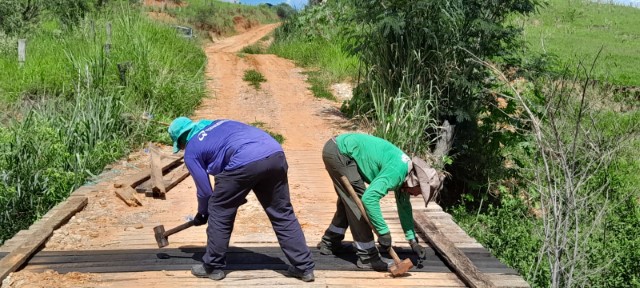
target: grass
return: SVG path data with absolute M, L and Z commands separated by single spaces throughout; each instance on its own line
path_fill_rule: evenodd
M 306 73 L 308 77 L 307 82 L 311 85 L 310 89 L 315 97 L 327 99 L 335 101 L 338 99 L 330 92 L 329 87 L 332 83 L 328 78 L 326 72 L 320 71 L 311 71 Z
M 242 53 L 249 54 L 263 54 L 265 53 L 265 49 L 261 43 L 254 43 L 256 44 L 249 45 L 242 48 L 240 52 Z
M 284 136 L 278 133 L 273 132 L 265 128 L 266 124 L 266 123 L 260 121 L 256 121 L 256 122 L 251 123 L 248 125 L 254 126 L 261 129 L 266 132 L 279 143 L 282 144 L 283 144 L 285 140 Z
M 594 76 L 601 81 L 607 80 L 615 84 L 640 86 L 640 56 L 640 9 L 617 5 L 593 3 L 589 1 L 575 0 L 568 1 L 558 0 L 550 0 L 547 7 L 540 8 L 539 13 L 530 17 L 517 19 L 515 23 L 523 26 L 525 33 L 525 38 L 531 50 L 538 53 L 546 52 L 554 54 L 565 64 L 569 61 L 583 60 L 590 62 L 602 47 L 602 52 L 599 63 Z
M 268 52 L 295 61 L 297 65 L 314 70 L 308 73 L 308 81 L 312 87 L 311 89 L 315 97 L 336 100 L 335 96 L 330 93 L 329 86 L 332 84 L 353 79 L 357 76 L 358 62 L 357 57 L 349 55 L 342 49 L 342 44 L 335 43 L 340 41 L 329 41 L 317 39 L 309 41 L 302 39 L 290 39 L 283 41 L 277 41 L 269 47 Z
M 97 15 L 89 15 L 72 30 L 63 29 L 56 21 L 50 21 L 35 29 L 35 33 L 28 36 L 27 61 L 22 69 L 18 67 L 15 55 L 0 52 L 0 105 L 4 108 L 0 128 L 0 185 L 0 244 L 18 231 L 27 227 L 91 177 L 98 174 L 105 166 L 127 153 L 139 143 L 152 139 L 169 142 L 165 127 L 150 124 L 126 115 L 141 115 L 145 110 L 160 120 L 171 119 L 176 116 L 189 114 L 199 103 L 204 94 L 204 54 L 195 43 L 177 35 L 173 27 L 156 23 L 142 15 L 139 10 L 119 3 L 115 3 Z M 112 25 L 111 54 L 105 54 L 103 48 L 106 38 L 103 31 L 108 22 Z M 118 63 L 129 67 L 123 80 L 118 70 Z
M 261 87 L 261 82 L 266 82 L 266 80 L 262 74 L 258 71 L 253 69 L 249 70 L 246 70 L 243 77 L 243 80 L 249 82 L 249 85 L 253 86 L 258 91 Z

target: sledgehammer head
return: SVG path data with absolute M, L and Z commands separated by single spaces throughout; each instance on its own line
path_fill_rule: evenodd
M 395 263 L 393 266 L 389 267 L 389 271 L 392 275 L 392 277 L 399 277 L 405 275 L 413 266 L 413 264 L 410 259 L 405 259 L 403 260 Z
M 165 231 L 165 229 L 163 225 L 160 225 L 153 228 L 155 236 L 155 238 L 159 248 L 165 247 L 165 246 L 169 245 L 168 239 L 169 238 L 164 235 Z

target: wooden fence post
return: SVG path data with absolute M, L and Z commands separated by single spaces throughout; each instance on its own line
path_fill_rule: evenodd
M 109 22 L 106 23 L 106 28 L 107 40 L 105 46 L 104 44 L 105 55 L 107 55 L 107 57 L 110 53 L 111 41 L 111 23 Z
M 111 26 L 111 22 L 107 22 L 106 25 L 107 42 L 108 43 L 110 44 L 111 42 L 112 31 Z
M 94 20 L 90 20 L 90 31 L 92 40 L 95 41 L 96 39 L 95 22 Z
M 24 63 L 26 60 L 26 39 L 18 39 L 18 58 L 19 66 L 22 67 L 23 67 Z
M 130 62 L 125 62 L 123 63 L 119 63 L 118 62 L 117 67 L 119 71 L 120 80 L 122 85 L 125 86 L 127 85 L 127 81 L 126 76 L 127 70 L 130 68 L 131 64 Z

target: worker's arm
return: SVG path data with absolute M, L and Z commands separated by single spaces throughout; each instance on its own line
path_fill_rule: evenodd
M 204 165 L 200 160 L 195 157 L 189 157 L 185 154 L 184 162 L 187 167 L 196 185 L 197 191 L 198 208 L 197 212 L 204 215 L 208 215 L 208 201 L 212 194 L 212 189 L 210 181 L 209 176 Z
M 384 177 L 380 177 L 373 180 L 363 194 L 362 199 L 363 205 L 366 211 L 368 216 L 371 223 L 378 233 L 378 235 L 382 235 L 388 233 L 390 231 L 382 215 L 380 204 L 380 199 L 387 195 L 390 187 L 388 180 Z
M 397 189 L 398 191 L 394 191 L 398 213 L 403 231 L 404 231 L 406 240 L 411 240 L 415 239 L 414 223 L 413 219 L 411 202 L 410 201 L 410 195 Z

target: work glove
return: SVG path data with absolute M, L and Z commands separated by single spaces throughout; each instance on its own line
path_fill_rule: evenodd
M 387 251 L 388 251 L 392 244 L 392 241 L 390 233 L 385 233 L 387 234 L 380 235 L 378 238 L 378 242 L 381 247 L 382 250 Z
M 194 226 L 200 226 L 206 224 L 208 219 L 209 215 L 201 214 L 202 213 L 197 213 L 193 220 Z
M 409 241 L 409 243 L 413 252 L 418 255 L 418 258 L 421 259 L 425 259 L 426 257 L 426 248 L 419 245 L 417 239 L 413 239 Z

